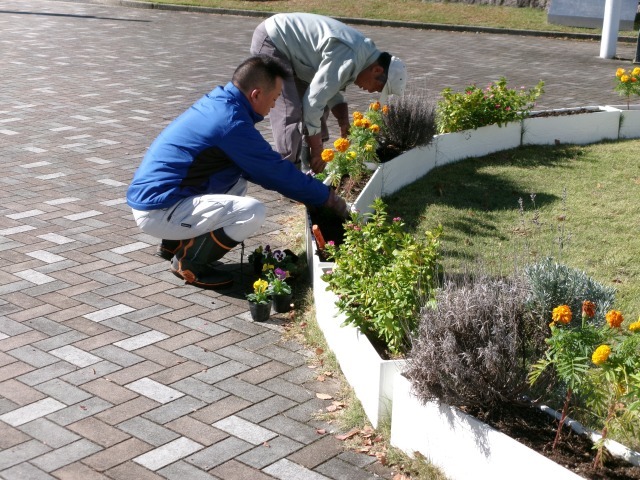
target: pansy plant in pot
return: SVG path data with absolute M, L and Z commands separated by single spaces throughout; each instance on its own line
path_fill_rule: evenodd
M 269 283 L 263 279 L 258 279 L 253 284 L 253 292 L 246 295 L 246 297 L 249 303 L 250 312 L 253 320 L 261 322 L 268 320 L 271 310 L 272 301 L 270 296 Z
M 286 313 L 291 309 L 292 297 L 292 291 L 291 286 L 287 284 L 286 280 L 289 276 L 288 272 L 280 268 L 272 268 L 267 270 L 266 276 L 269 284 L 268 289 L 270 291 L 273 302 L 274 310 L 278 313 Z

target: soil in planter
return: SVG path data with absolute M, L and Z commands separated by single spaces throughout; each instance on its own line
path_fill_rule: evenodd
M 474 416 L 489 425 L 577 474 L 587 479 L 600 480 L 631 480 L 640 479 L 640 468 L 633 465 L 621 459 L 607 455 L 603 466 L 595 470 L 592 465 L 596 452 L 593 448 L 593 442 L 586 436 L 577 434 L 567 427 L 563 429 L 562 436 L 554 452 L 551 448 L 556 434 L 557 420 L 536 408 L 524 406 L 514 406 L 504 410 L 498 415 L 487 414 L 472 409 L 460 408 L 467 413 Z
M 345 231 L 344 226 L 344 220 L 328 208 L 323 207 L 314 209 L 310 208 L 308 209 L 311 225 L 318 225 L 318 226 L 323 237 L 326 242 L 333 241 L 337 247 L 342 244 L 344 240 L 344 235 Z M 322 261 L 327 261 L 325 250 L 315 252 Z
M 552 117 L 574 115 L 578 114 L 591 113 L 599 113 L 601 110 L 597 110 L 585 108 L 578 108 L 574 109 L 555 111 L 544 111 L 533 113 L 528 114 L 528 118 L 547 117 Z

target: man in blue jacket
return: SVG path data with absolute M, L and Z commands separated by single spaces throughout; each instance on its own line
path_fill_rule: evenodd
M 186 282 L 202 288 L 215 289 L 232 285 L 231 273 L 213 269 L 210 265 L 259 229 L 265 218 L 265 206 L 258 200 L 245 196 L 248 180 L 268 189 L 274 190 L 289 198 L 311 206 L 327 206 L 343 217 L 349 216 L 345 200 L 319 181 L 297 170 L 293 164 L 283 159 L 260 134 L 254 125 L 267 115 L 281 93 L 283 81 L 291 74 L 281 62 L 265 55 L 255 55 L 244 61 L 235 71 L 231 82 L 205 95 L 163 130 L 149 148 L 127 191 L 127 203 L 132 209 L 136 223 L 145 233 L 162 239 L 158 252 L 164 258 L 171 259 L 171 271 Z
M 329 137 L 326 122 L 330 110 L 338 122 L 342 136 L 346 137 L 349 127 L 348 108 L 343 93 L 347 86 L 353 84 L 370 93 L 381 92 L 380 101 L 384 104 L 390 94 L 402 95 L 407 82 L 406 66 L 399 58 L 379 50 L 373 41 L 357 30 L 333 18 L 307 13 L 281 13 L 269 17 L 256 28 L 252 37 L 251 54 L 266 54 L 283 61 L 294 75 L 285 80 L 282 94 L 270 114 L 270 118 L 276 150 L 286 159 L 293 162 L 301 161 L 303 171 L 313 170 L 316 174 L 324 169 L 325 164 L 321 159 L 323 144 Z

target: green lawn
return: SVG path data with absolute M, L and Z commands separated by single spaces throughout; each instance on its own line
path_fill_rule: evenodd
M 387 199 L 391 214 L 402 216 L 418 235 L 440 223 L 444 226 L 445 269 L 455 271 L 481 263 L 493 271 L 509 273 L 516 264 L 522 265 L 546 256 L 551 256 L 570 266 L 583 270 L 600 282 L 617 288 L 616 303 L 628 320 L 635 321 L 640 314 L 640 229 L 640 163 L 637 159 L 640 139 L 583 146 L 523 147 L 436 168 L 420 180 Z
M 199 6 L 240 10 L 250 10 L 272 12 L 291 12 L 300 11 L 323 14 L 330 16 L 389 20 L 451 25 L 467 25 L 500 28 L 562 32 L 600 34 L 600 29 L 575 28 L 547 23 L 547 13 L 542 9 L 508 7 L 441 2 L 432 2 L 417 0 L 400 0 L 392 2 L 385 0 L 372 0 L 357 2 L 330 0 L 249 0 L 245 1 L 233 0 L 142 0 L 157 3 Z M 620 36 L 637 36 L 638 21 L 633 32 L 620 32 Z

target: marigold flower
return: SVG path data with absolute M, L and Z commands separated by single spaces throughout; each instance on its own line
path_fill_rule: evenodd
M 372 124 L 369 129 L 374 133 L 379 133 L 380 127 L 376 124 Z
M 370 120 L 363 118 L 362 121 L 362 127 L 367 128 L 368 128 L 372 125 L 371 124 Z
M 321 154 L 321 157 L 323 161 L 327 163 L 332 161 L 334 158 L 334 153 L 333 149 L 324 149 Z
M 607 345 L 600 345 L 594 352 L 592 355 L 592 362 L 597 365 L 603 364 L 609 357 L 611 353 L 611 348 Z
M 349 148 L 350 144 L 349 140 L 345 138 L 339 138 L 334 141 L 334 145 L 335 149 L 339 152 L 344 152 Z
M 353 115 L 354 120 L 361 120 L 363 118 L 363 114 L 362 113 L 358 111 L 354 111 L 352 115 Z
M 363 119 L 361 118 L 357 118 L 359 119 L 355 119 L 353 125 L 356 127 L 362 127 L 363 125 Z
M 616 71 L 616 77 L 620 78 L 620 77 L 626 73 L 625 69 L 623 68 L 618 68 Z
M 585 300 L 582 305 L 582 314 L 587 317 L 592 318 L 595 316 L 596 310 L 596 304 L 593 302 L 586 300 Z
M 385 104 L 382 108 L 382 113 L 385 115 L 387 115 L 389 111 L 389 107 L 386 105 Z
M 638 321 L 634 322 L 629 325 L 629 330 L 633 332 L 637 332 L 640 331 L 640 318 Z
M 630 80 L 630 76 L 626 74 L 625 74 L 620 77 L 621 82 L 626 83 L 628 83 Z
M 558 323 L 567 324 L 571 322 L 572 317 L 572 313 L 570 308 L 566 305 L 562 305 L 553 309 L 552 314 L 552 319 L 554 323 Z
M 369 107 L 372 110 L 377 111 L 379 110 L 381 106 L 379 101 L 378 101 L 371 103 Z
M 630 81 L 632 82 L 630 83 L 634 83 L 637 82 L 637 78 L 632 76 Z
M 372 152 L 373 150 L 373 145 L 369 144 L 366 144 L 365 147 L 364 146 L 366 152 Z
M 357 158 L 357 153 L 354 151 L 352 150 L 348 152 L 347 153 L 346 155 L 348 159 L 353 160 Z
M 619 328 L 624 320 L 623 316 L 621 312 L 616 310 L 611 310 L 607 312 L 605 317 L 608 324 L 612 328 Z
M 640 67 L 635 67 L 632 72 L 631 72 L 633 76 L 639 76 L 640 74 Z

